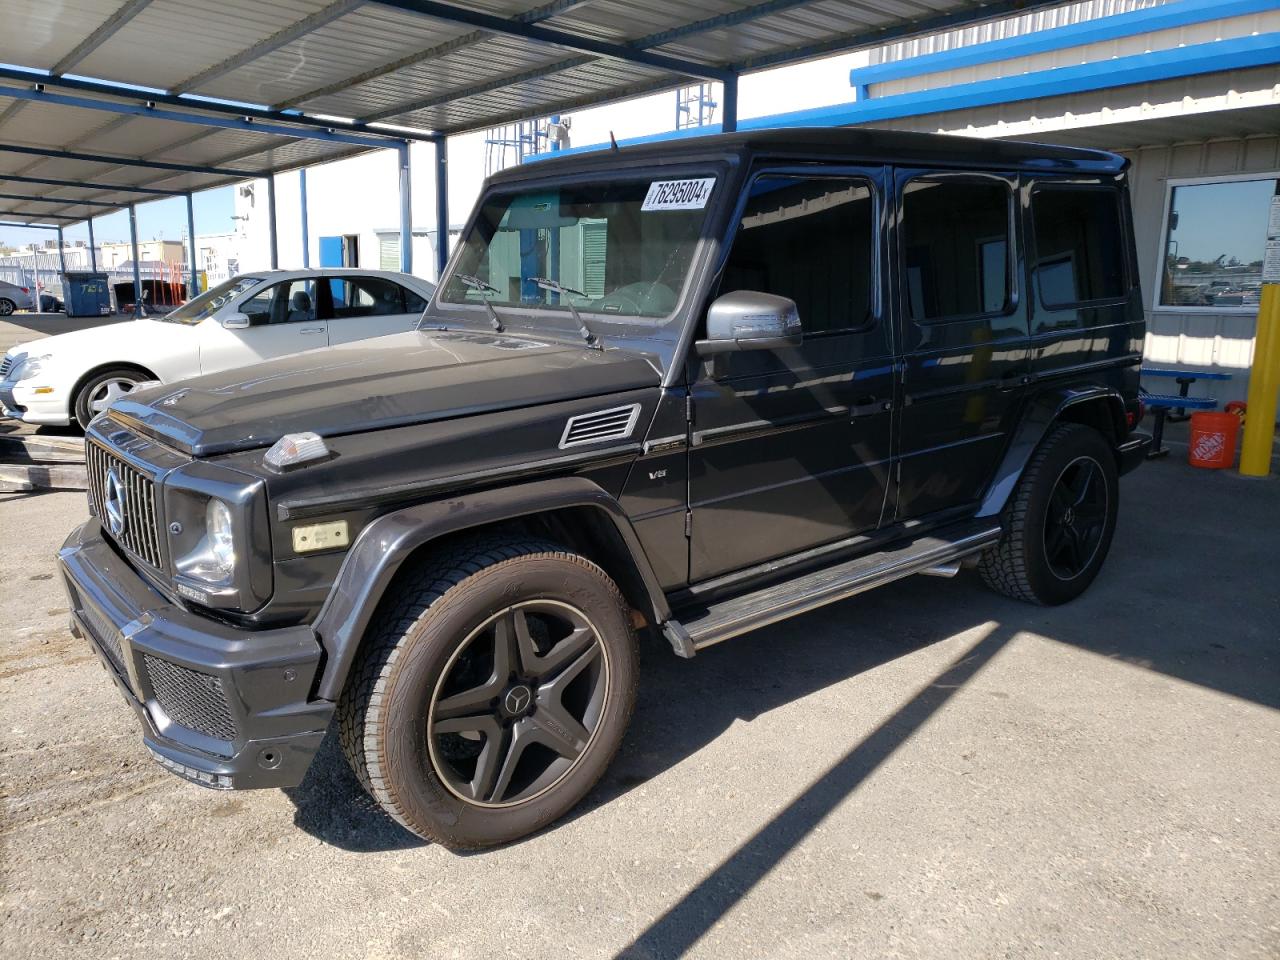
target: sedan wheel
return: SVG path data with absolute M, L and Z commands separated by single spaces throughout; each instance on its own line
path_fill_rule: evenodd
M 140 384 L 149 379 L 143 371 L 128 366 L 103 370 L 92 375 L 83 383 L 75 397 L 73 411 L 75 420 L 82 429 L 87 429 L 90 421 L 108 409 L 111 404 L 131 393 Z
M 13 314 L 16 308 L 14 302 L 7 299 L 0 299 L 0 316 L 8 316 Z

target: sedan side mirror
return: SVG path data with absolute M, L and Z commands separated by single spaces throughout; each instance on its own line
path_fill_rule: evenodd
M 221 320 L 221 325 L 226 329 L 248 329 L 251 325 L 251 320 L 245 313 L 233 313 L 228 315 Z
M 721 296 L 712 303 L 707 313 L 707 339 L 696 342 L 695 347 L 700 357 L 734 351 L 798 346 L 804 340 L 796 303 L 791 298 L 755 291 L 736 291 Z

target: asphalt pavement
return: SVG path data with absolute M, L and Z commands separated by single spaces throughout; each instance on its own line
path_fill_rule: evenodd
M 1175 455 L 1122 481 L 1122 514 L 1109 564 L 1086 597 L 1056 610 L 1031 607 L 988 593 L 971 571 L 951 580 L 917 577 L 679 660 L 658 644 L 644 651 L 640 704 L 625 746 L 605 780 L 570 817 L 526 842 L 465 856 L 420 842 L 384 817 L 361 792 L 331 741 L 298 789 L 224 794 L 185 784 L 154 765 L 143 750 L 133 716 L 84 642 L 72 638 L 52 556 L 68 530 L 85 516 L 84 494 L 0 495 L 0 881 L 0 957 L 292 958 L 604 957 L 1239 958 L 1280 958 L 1280 480 L 1193 471 Z

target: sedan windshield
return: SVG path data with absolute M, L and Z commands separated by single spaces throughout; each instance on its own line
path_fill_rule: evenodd
M 491 196 L 483 204 L 475 223 L 462 242 L 462 251 L 440 297 L 444 303 L 488 303 L 492 307 L 522 307 L 645 318 L 663 318 L 672 312 L 687 278 L 715 183 L 713 176 L 688 179 L 654 179 L 554 187 Z
M 194 325 L 211 316 L 219 309 L 241 293 L 262 281 L 258 278 L 248 277 L 236 277 L 217 285 L 163 317 L 165 321 Z

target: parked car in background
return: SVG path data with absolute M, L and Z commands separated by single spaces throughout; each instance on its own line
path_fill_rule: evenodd
M 31 310 L 34 304 L 34 300 L 30 288 L 6 281 L 0 280 L 0 316 L 8 316 L 19 310 Z
M 162 317 L 134 320 L 67 333 L 17 345 L 0 362 L 0 407 L 5 415 L 36 424 L 66 425 L 75 422 L 82 427 L 114 401 L 145 381 L 172 382 L 316 348 L 413 330 L 434 290 L 434 284 L 408 274 L 347 268 L 263 272 L 229 279 Z

